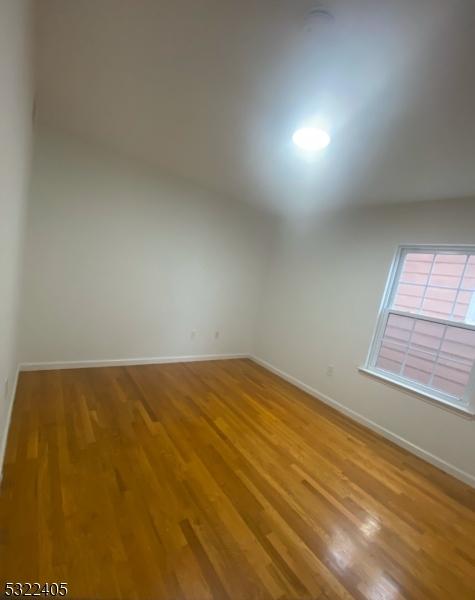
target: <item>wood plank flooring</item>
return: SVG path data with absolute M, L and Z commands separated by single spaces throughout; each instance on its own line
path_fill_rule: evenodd
M 230 361 L 22 373 L 20 379 L 9 438 L 0 502 L 0 590 L 6 582 L 68 582 L 70 598 L 187 600 L 416 599 L 475 599 L 475 491 L 358 425 L 250 361 Z

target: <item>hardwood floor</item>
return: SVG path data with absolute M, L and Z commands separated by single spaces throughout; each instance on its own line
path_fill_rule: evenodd
M 0 503 L 0 588 L 7 582 L 68 582 L 70 598 L 126 598 L 170 600 L 337 599 L 431 599 L 458 600 L 475 598 L 475 491 L 365 429 L 248 360 L 23 373 L 20 379 L 10 432 Z

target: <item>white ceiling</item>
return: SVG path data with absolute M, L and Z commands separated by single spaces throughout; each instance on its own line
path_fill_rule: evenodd
M 37 2 L 38 117 L 41 122 L 124 153 L 229 196 L 279 211 L 302 211 L 342 203 L 357 204 L 475 196 L 475 0 L 220 0 L 41 0 Z M 293 129 L 315 116 L 326 123 L 334 139 L 328 149 L 313 161 L 304 160 L 291 146 Z M 332 25 L 321 24 L 309 32 L 303 25 L 309 9 L 321 3 L 337 17 Z

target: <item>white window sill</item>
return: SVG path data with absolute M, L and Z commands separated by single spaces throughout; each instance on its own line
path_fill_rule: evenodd
M 379 380 L 394 387 L 396 387 L 412 394 L 439 407 L 469 419 L 475 419 L 475 412 L 471 409 L 438 397 L 429 393 L 424 392 L 417 388 L 412 386 L 408 383 L 403 383 L 390 377 L 390 376 L 374 370 L 364 367 L 359 367 L 358 370 L 364 374 Z

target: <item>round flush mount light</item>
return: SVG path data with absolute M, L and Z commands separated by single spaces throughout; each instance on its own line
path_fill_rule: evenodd
M 292 141 L 298 148 L 307 152 L 317 152 L 322 150 L 329 145 L 331 139 L 328 133 L 322 129 L 313 127 L 304 127 L 295 131 L 292 137 Z
M 328 23 L 333 23 L 335 19 L 334 15 L 328 10 L 325 7 L 317 5 L 309 10 L 306 16 L 306 22 L 316 21 Z
M 315 33 L 319 32 L 323 29 L 334 23 L 335 19 L 334 15 L 329 11 L 322 6 L 316 6 L 311 9 L 307 12 L 304 22 L 304 30 L 308 33 Z

